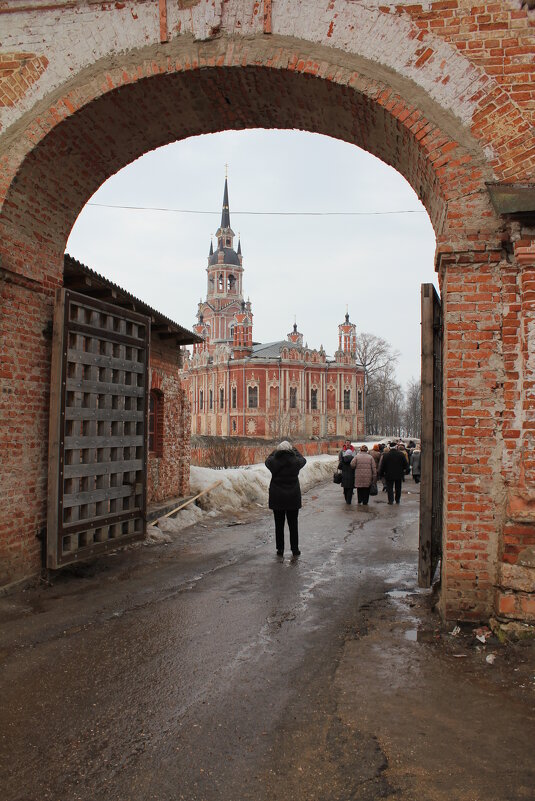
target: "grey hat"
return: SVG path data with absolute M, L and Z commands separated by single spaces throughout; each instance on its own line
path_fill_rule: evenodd
M 290 451 L 292 450 L 292 446 L 289 442 L 285 440 L 280 443 L 277 446 L 276 450 L 281 451 Z

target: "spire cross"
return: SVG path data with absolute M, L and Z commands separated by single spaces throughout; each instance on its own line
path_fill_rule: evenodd
M 228 179 L 228 163 L 225 163 L 225 178 Z

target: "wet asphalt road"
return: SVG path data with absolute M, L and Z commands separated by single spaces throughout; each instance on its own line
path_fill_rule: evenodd
M 341 676 L 339 670 L 350 645 L 366 634 L 372 607 L 378 621 L 411 627 L 410 609 L 397 609 L 395 599 L 416 591 L 418 495 L 410 479 L 400 507 L 389 507 L 381 495 L 366 508 L 345 506 L 340 488 L 326 484 L 307 493 L 300 516 L 300 559 L 275 557 L 272 516 L 259 510 L 254 519 L 231 526 L 228 519 L 186 530 L 170 545 L 124 552 L 54 581 L 54 585 L 2 600 L 0 607 L 2 722 L 0 745 L 0 780 L 3 801 L 101 801 L 213 801 L 272 801 L 285 798 L 313 801 L 411 799 L 388 776 L 387 746 L 377 737 L 378 723 L 370 725 L 366 699 L 371 697 L 375 669 L 392 682 L 384 665 L 372 655 L 356 670 L 359 653 Z M 342 697 L 355 692 L 365 671 L 368 685 L 346 710 Z M 479 798 L 447 795 L 426 798 Z

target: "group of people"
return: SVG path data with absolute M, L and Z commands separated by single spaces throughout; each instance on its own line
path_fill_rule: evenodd
M 341 483 L 346 504 L 351 505 L 355 487 L 356 488 L 358 504 L 368 505 L 370 495 L 377 495 L 377 479 L 383 479 L 383 491 L 387 492 L 388 504 L 400 504 L 402 486 L 405 476 L 412 472 L 415 483 L 419 483 L 421 472 L 421 453 L 419 447 L 411 440 L 407 446 L 401 441 L 374 444 L 371 451 L 364 443 L 357 453 L 350 440 L 345 440 L 339 455 L 338 469 L 341 474 Z
M 387 494 L 389 504 L 400 504 L 402 483 L 405 477 L 411 470 L 415 483 L 420 481 L 420 449 L 412 440 L 406 447 L 402 441 L 374 444 L 370 452 L 364 443 L 357 452 L 350 440 L 346 440 L 339 455 L 338 469 L 341 473 L 341 482 L 346 503 L 350 505 L 356 487 L 358 504 L 368 505 L 370 496 L 377 494 L 377 479 L 383 479 L 383 489 Z M 277 555 L 282 557 L 284 553 L 284 526 L 288 523 L 291 550 L 294 557 L 300 556 L 298 529 L 298 516 L 302 503 L 299 473 L 306 463 L 305 457 L 285 439 L 267 458 L 264 463 L 271 473 L 269 492 L 269 507 L 274 513 L 276 549 Z

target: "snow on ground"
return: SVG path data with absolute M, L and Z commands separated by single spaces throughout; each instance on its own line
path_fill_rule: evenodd
M 218 470 L 194 466 L 190 467 L 190 493 L 195 495 L 219 482 L 220 484 L 177 513 L 176 517 L 160 519 L 156 532 L 154 526 L 148 528 L 149 540 L 155 542 L 169 542 L 171 534 L 179 531 L 207 517 L 214 517 L 223 512 L 239 511 L 257 506 L 267 508 L 268 500 L 268 492 L 271 475 L 263 463 L 239 468 Z M 301 490 L 305 492 L 320 482 L 331 479 L 338 462 L 338 457 L 329 455 L 307 457 L 307 462 L 299 475 Z

